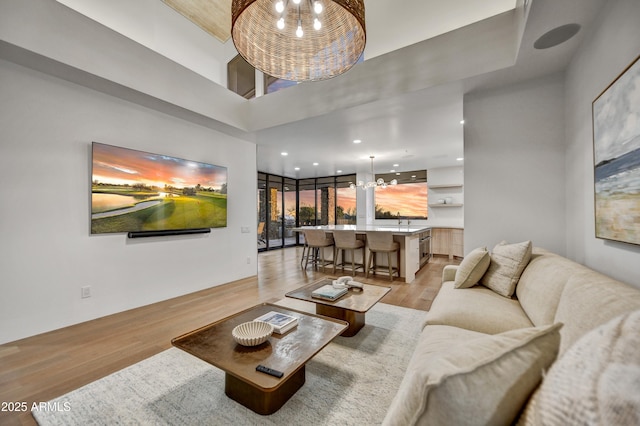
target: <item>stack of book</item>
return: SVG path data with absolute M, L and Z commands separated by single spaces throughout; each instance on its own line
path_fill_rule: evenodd
M 295 327 L 298 323 L 297 318 L 280 312 L 272 311 L 255 319 L 255 321 L 261 321 L 266 322 L 274 326 L 274 332 L 279 334 L 283 334 Z
M 348 292 L 348 288 L 336 288 L 331 285 L 325 285 L 313 291 L 311 294 L 312 297 L 330 301 L 334 301 L 338 299 Z

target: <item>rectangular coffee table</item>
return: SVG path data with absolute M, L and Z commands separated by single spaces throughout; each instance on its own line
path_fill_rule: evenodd
M 323 348 L 346 329 L 348 324 L 344 321 L 314 315 L 265 303 L 246 310 L 173 339 L 173 345 L 225 371 L 225 391 L 226 395 L 259 414 L 265 415 L 275 413 L 305 382 L 305 364 Z M 247 347 L 237 344 L 232 337 L 232 329 L 242 323 L 250 321 L 271 311 L 281 312 L 298 318 L 298 325 L 283 335 L 274 333 L 264 344 L 252 347 Z M 255 370 L 259 364 L 285 373 L 281 379 Z
M 358 291 L 350 289 L 348 293 L 335 301 L 329 301 L 312 297 L 311 294 L 314 290 L 327 284 L 331 284 L 335 278 L 325 278 L 316 282 L 287 293 L 284 296 L 315 303 L 317 314 L 349 322 L 349 328 L 343 332 L 341 336 L 350 337 L 356 335 L 361 328 L 365 325 L 365 314 L 369 310 L 389 292 L 392 288 L 388 287 L 368 284 L 363 284 L 363 291 Z

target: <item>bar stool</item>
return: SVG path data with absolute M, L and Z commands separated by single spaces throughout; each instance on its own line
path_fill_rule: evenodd
M 366 234 L 368 247 L 370 252 L 367 264 L 366 273 L 366 278 L 372 269 L 375 276 L 376 271 L 381 270 L 377 265 L 377 253 L 387 253 L 388 271 L 390 281 L 393 281 L 393 274 L 395 271 L 400 279 L 399 267 L 400 265 L 400 244 L 394 241 L 392 233 L 388 232 L 367 232 Z M 397 252 L 397 267 L 392 267 L 391 256 L 392 252 Z M 373 262 L 373 266 L 371 266 L 372 260 Z
M 351 254 L 351 275 L 355 276 L 356 269 L 361 268 L 364 273 L 365 264 L 365 245 L 363 241 L 356 238 L 356 234 L 354 230 L 337 230 L 332 232 L 335 244 L 334 249 L 334 262 L 333 273 L 335 274 L 337 266 L 341 266 L 344 272 L 345 266 L 345 250 L 349 250 Z M 362 263 L 355 263 L 355 254 L 356 250 L 362 248 Z M 341 254 L 341 263 L 338 265 L 338 254 Z
M 300 235 L 301 235 L 304 241 L 302 254 L 301 258 L 300 263 L 301 268 L 305 268 L 305 262 L 309 256 L 310 250 L 307 241 L 305 233 L 305 231 L 300 231 Z
M 324 272 L 325 266 L 334 262 L 332 261 L 325 260 L 324 253 L 324 248 L 333 246 L 334 242 L 333 237 L 327 236 L 324 230 L 319 229 L 305 230 L 305 240 L 308 246 L 308 250 L 304 269 L 306 270 L 310 257 L 313 265 L 321 264 Z M 321 259 L 319 261 L 318 256 L 320 252 Z

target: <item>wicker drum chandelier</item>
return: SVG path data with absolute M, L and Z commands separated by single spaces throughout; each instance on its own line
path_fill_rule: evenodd
M 344 73 L 356 63 L 364 51 L 366 36 L 364 16 L 364 0 L 232 0 L 232 38 L 237 50 L 252 66 L 268 75 L 278 78 L 295 81 L 314 81 L 327 79 Z

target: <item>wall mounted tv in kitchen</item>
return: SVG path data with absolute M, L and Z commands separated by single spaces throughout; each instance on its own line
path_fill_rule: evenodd
M 138 236 L 155 235 L 183 233 L 177 231 L 204 230 L 227 226 L 227 168 L 219 166 L 93 142 L 92 149 L 91 234 L 127 232 Z

